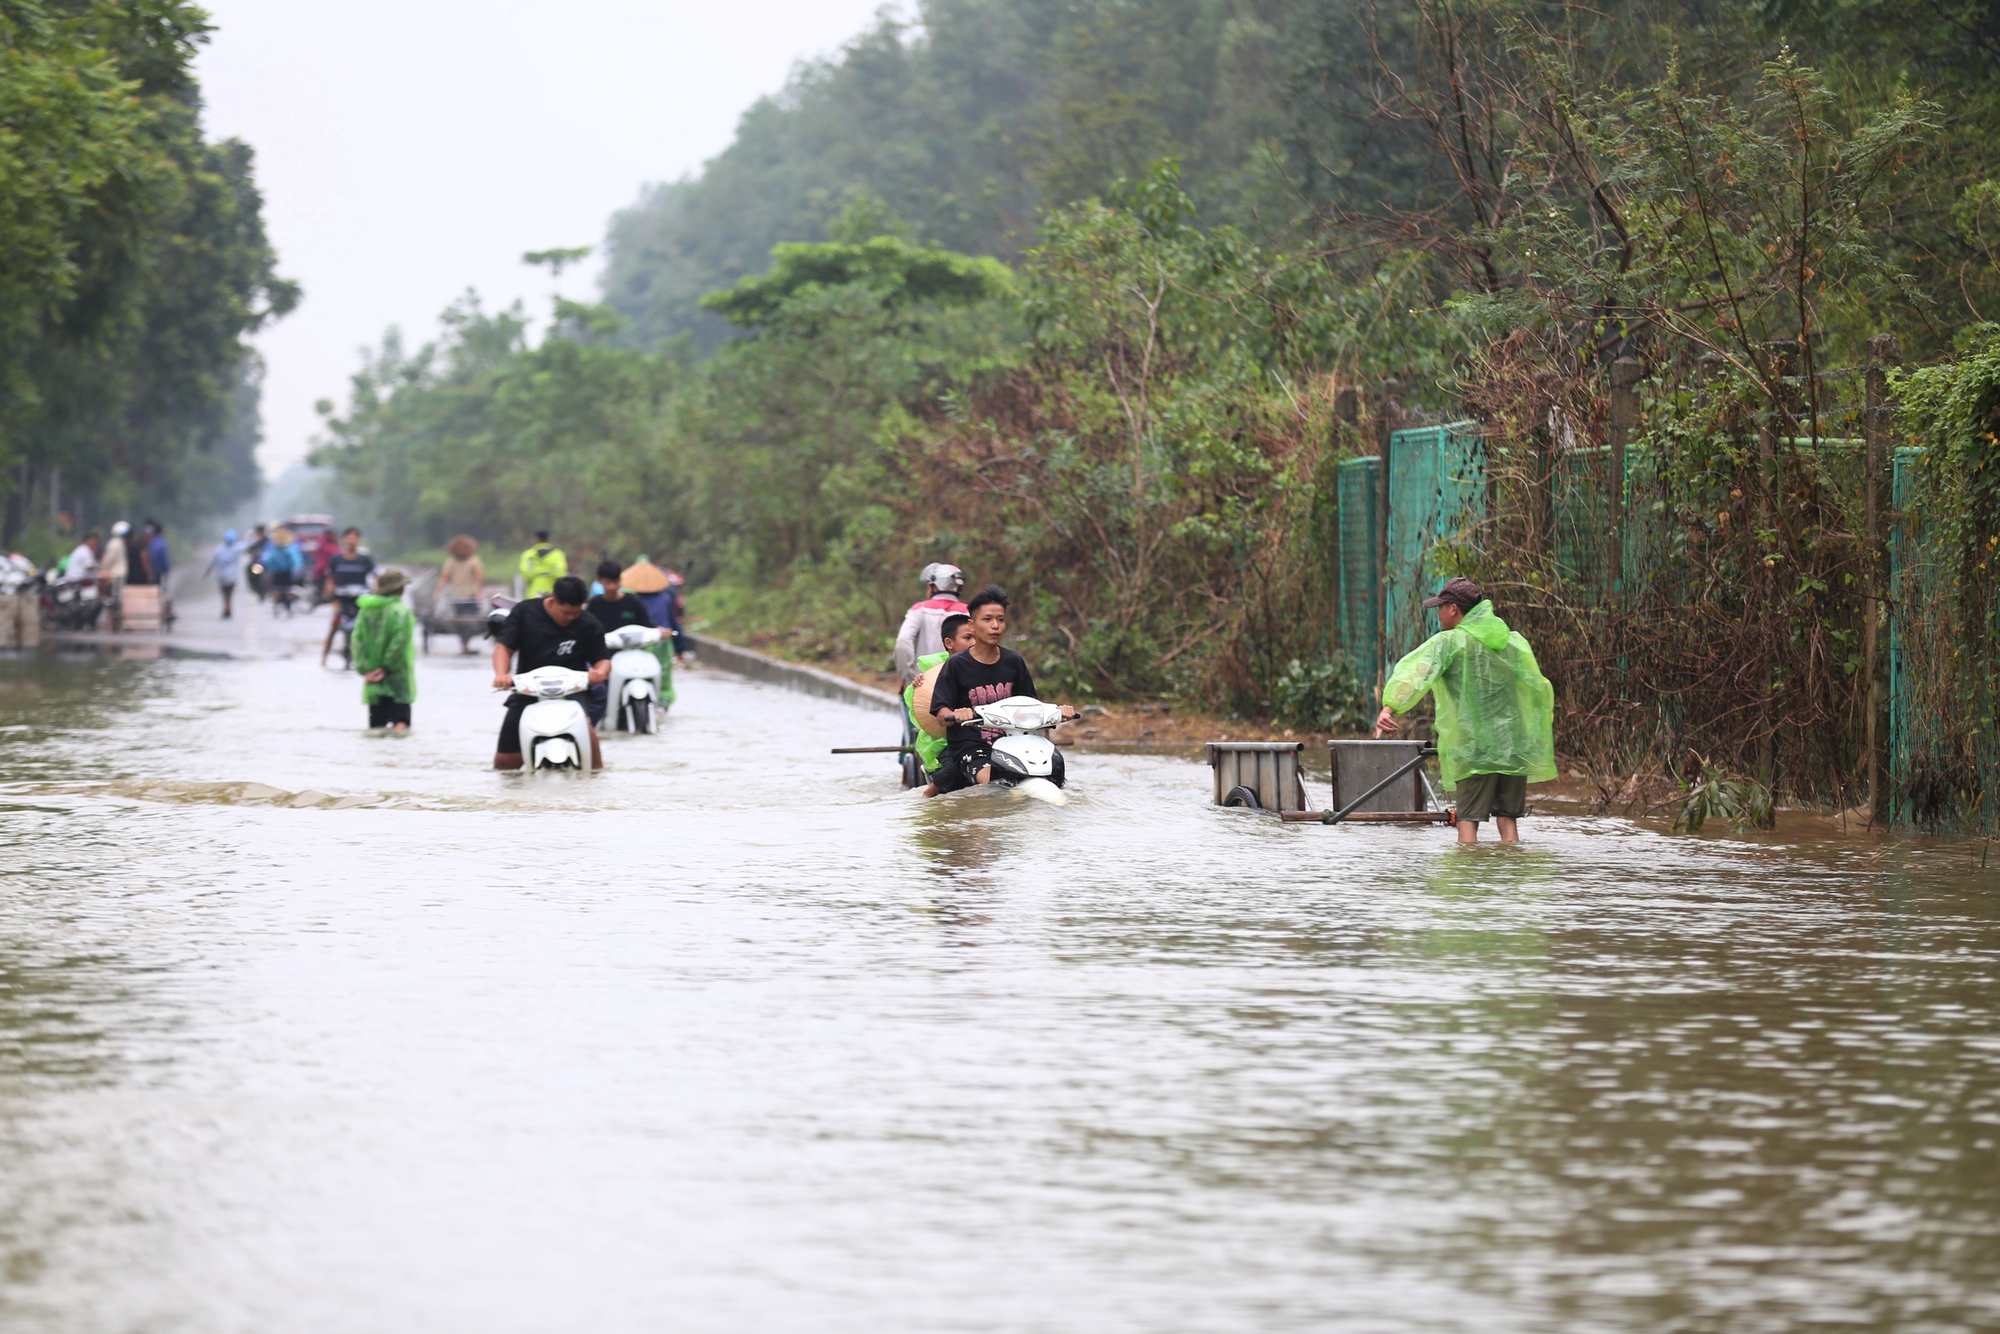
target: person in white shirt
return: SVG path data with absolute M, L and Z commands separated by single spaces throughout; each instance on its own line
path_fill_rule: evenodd
M 67 559 L 64 571 L 66 577 L 72 580 L 85 577 L 96 577 L 99 572 L 100 537 L 96 532 L 91 532 L 72 550 Z

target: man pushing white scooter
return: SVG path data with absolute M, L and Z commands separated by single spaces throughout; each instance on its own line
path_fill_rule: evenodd
M 602 628 L 585 610 L 589 589 L 579 577 L 566 575 L 556 580 L 549 596 L 527 599 L 513 606 L 497 632 L 493 654 L 494 688 L 515 691 L 508 697 L 493 764 L 495 770 L 517 770 L 523 767 L 522 717 L 525 710 L 551 697 L 545 692 L 524 693 L 516 688 L 516 678 L 554 670 L 576 674 L 577 691 L 606 682 L 612 663 Z M 598 735 L 585 718 L 591 769 L 603 767 Z M 561 681 L 552 672 L 547 679 Z

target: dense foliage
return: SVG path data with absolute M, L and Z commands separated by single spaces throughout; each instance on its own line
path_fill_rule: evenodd
M 698 177 L 661 188 L 613 221 L 605 309 L 574 316 L 543 346 L 478 342 L 462 318 L 402 382 L 370 372 L 325 457 L 379 497 L 426 506 L 398 531 L 426 545 L 456 526 L 513 538 L 545 520 L 577 548 L 671 556 L 695 573 L 699 613 L 784 650 L 877 665 L 922 563 L 947 557 L 1024 595 L 1021 620 L 1045 674 L 1080 693 L 1178 695 L 1221 709 L 1350 722 L 1358 711 L 1331 617 L 1334 467 L 1399 425 L 1465 414 L 1482 423 L 1495 505 L 1485 525 L 1433 559 L 1491 581 L 1559 684 L 1564 750 L 1606 770 L 1664 769 L 1700 791 L 1773 790 L 1851 801 L 1881 656 L 1864 650 L 1883 604 L 1859 478 L 1859 363 L 1873 334 L 1896 332 L 1911 358 L 1937 359 L 2000 298 L 2000 107 L 1983 10 L 1859 0 L 1839 6 L 1304 0 L 936 0 L 909 26 L 886 20 L 746 115 L 736 142 Z M 1606 455 L 1610 363 L 1625 357 L 1643 380 L 1631 541 L 1608 572 L 1602 505 L 1578 528 L 1585 473 Z M 586 393 L 585 367 L 624 368 Z
M 6 540 L 47 554 L 61 543 L 48 526 L 52 508 L 78 525 L 98 522 L 113 510 L 138 507 L 172 516 L 254 495 L 258 369 L 243 337 L 297 302 L 297 287 L 276 276 L 246 145 L 203 139 L 192 56 L 209 29 L 203 11 L 179 0 L 5 0 L 0 3 L 0 484 Z

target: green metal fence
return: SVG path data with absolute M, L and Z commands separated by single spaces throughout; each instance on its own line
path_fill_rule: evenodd
M 1382 670 L 1378 621 L 1381 604 L 1380 568 L 1382 551 L 1381 516 L 1382 460 L 1377 456 L 1344 460 L 1337 469 L 1339 581 L 1337 619 L 1339 648 L 1355 663 L 1363 681 L 1377 681 Z
M 1488 495 L 1485 441 L 1475 422 L 1456 423 L 1394 432 L 1389 440 L 1387 485 L 1389 489 L 1385 568 L 1382 583 L 1384 656 L 1390 665 L 1436 631 L 1436 616 L 1421 605 L 1450 571 L 1440 568 L 1440 556 L 1454 544 L 1472 538 L 1486 516 Z
M 1368 457 L 1343 460 L 1337 471 L 1339 541 L 1338 640 L 1365 679 L 1379 682 L 1396 661 L 1436 630 L 1436 616 L 1420 604 L 1454 568 L 1453 549 L 1477 540 L 1494 502 L 1483 439 L 1475 423 L 1458 422 L 1392 433 L 1385 459 Z M 1549 542 L 1559 576 L 1613 592 L 1609 555 L 1623 549 L 1617 581 L 1634 596 L 1645 590 L 1672 603 L 1681 560 L 1673 553 L 1680 535 L 1668 516 L 1658 461 L 1642 444 L 1625 450 L 1623 476 L 1613 479 L 1613 451 L 1608 447 L 1566 450 L 1548 460 L 1543 476 Z M 1885 749 L 1898 824 L 1913 819 L 1908 797 L 1913 764 L 1926 763 L 1931 729 L 1919 714 L 1917 680 L 1942 668 L 1925 656 L 1941 612 L 1936 552 L 1899 516 L 1915 497 L 1921 448 L 1905 447 L 1892 451 L 1889 610 L 1886 626 L 1889 730 Z M 1866 442 L 1858 437 L 1823 437 L 1812 441 L 1780 439 L 1802 483 L 1859 495 Z M 1622 541 L 1614 545 L 1612 527 L 1619 516 Z

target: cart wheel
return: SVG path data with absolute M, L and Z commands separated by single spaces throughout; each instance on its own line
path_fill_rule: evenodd
M 1246 808 L 1252 810 L 1263 810 L 1262 805 L 1255 791 L 1247 786 L 1239 785 L 1232 788 L 1225 796 L 1222 804 L 1226 807 L 1235 808 Z

